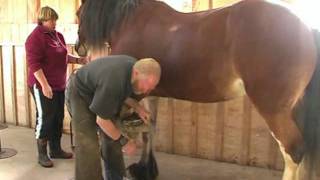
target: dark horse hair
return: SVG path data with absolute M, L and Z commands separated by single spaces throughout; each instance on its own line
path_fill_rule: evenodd
M 81 40 L 85 42 L 94 48 L 99 48 L 103 47 L 104 43 L 110 41 L 111 32 L 116 29 L 128 18 L 130 14 L 141 2 L 141 0 L 83 0 L 81 8 L 79 14 L 81 21 L 80 20 L 79 30 L 80 28 L 79 35 L 81 37 L 87 37 Z
M 320 166 L 320 130 L 319 132 L 320 126 L 320 117 L 319 113 L 320 109 L 320 102 L 318 98 L 320 97 L 320 32 L 316 30 L 313 30 L 318 54 L 318 58 L 316 68 L 312 78 L 309 84 L 306 89 L 304 97 L 300 101 L 295 113 L 295 119 L 299 125 L 299 128 L 302 129 L 303 134 L 306 145 L 306 151 L 305 156 L 303 160 L 304 168 L 302 171 L 316 173 L 316 174 L 305 173 L 304 176 L 305 179 L 312 179 L 312 177 L 319 177 L 319 172 L 317 168 Z

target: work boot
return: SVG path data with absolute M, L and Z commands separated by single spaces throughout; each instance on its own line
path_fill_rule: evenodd
M 48 168 L 53 167 L 53 163 L 48 156 L 47 151 L 47 140 L 45 139 L 37 139 L 38 155 L 38 163 L 42 166 Z
M 72 153 L 66 152 L 63 150 L 62 151 L 61 144 L 60 145 L 61 141 L 60 139 L 59 139 L 55 139 L 51 141 L 49 141 L 50 153 L 50 157 L 56 159 L 68 159 L 72 158 L 73 154 Z

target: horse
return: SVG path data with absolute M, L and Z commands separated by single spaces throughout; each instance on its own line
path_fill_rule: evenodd
M 320 95 L 320 43 L 319 32 L 309 27 L 289 8 L 282 4 L 263 0 L 244 0 L 227 7 L 198 12 L 186 13 L 178 12 L 162 2 L 151 0 L 83 0 L 78 12 L 79 22 L 79 47 L 86 47 L 92 50 L 98 50 L 104 48 L 106 44 L 110 45 L 112 55 L 121 54 L 129 55 L 138 58 L 151 57 L 157 60 L 162 68 L 162 76 L 159 84 L 151 95 L 207 103 L 226 101 L 246 94 L 252 103 L 265 120 L 272 135 L 277 141 L 285 163 L 283 180 L 313 180 L 320 179 L 320 103 L 319 99 Z M 139 163 L 129 167 L 130 173 L 138 179 L 155 179 L 158 173 L 155 159 L 149 146 L 148 153 L 144 153 Z M 151 137 L 144 135 L 144 143 Z M 142 169 L 149 166 L 152 168 Z

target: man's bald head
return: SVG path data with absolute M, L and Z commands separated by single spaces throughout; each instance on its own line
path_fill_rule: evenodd
M 151 58 L 145 58 L 136 62 L 133 67 L 133 77 L 132 82 L 133 80 L 134 89 L 137 94 L 146 93 L 148 93 L 155 88 L 155 87 L 158 83 L 160 79 L 161 73 L 161 69 L 160 65 L 155 59 Z

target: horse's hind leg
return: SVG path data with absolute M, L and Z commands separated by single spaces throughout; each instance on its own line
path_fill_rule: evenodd
M 292 116 L 293 104 L 295 100 L 293 99 L 293 102 L 291 102 L 292 99 L 284 100 L 287 99 L 284 95 L 284 98 L 274 95 L 278 93 L 268 89 L 267 92 L 269 93 L 259 94 L 261 93 L 255 93 L 249 90 L 247 93 L 253 103 L 259 112 L 264 118 L 272 133 L 272 134 L 277 141 L 279 145 L 285 161 L 285 169 L 283 177 L 283 180 L 294 180 L 298 163 L 300 163 L 303 157 L 304 153 L 304 143 L 301 131 L 298 127 Z M 258 89 L 256 85 L 255 91 L 259 92 L 259 87 Z M 287 91 L 284 88 L 283 91 Z
M 288 153 L 286 152 L 284 147 L 280 141 L 275 137 L 273 133 L 272 134 L 273 136 L 277 142 L 279 146 L 281 152 L 284 159 L 285 164 L 285 168 L 283 173 L 283 177 L 282 180 L 295 180 L 297 176 L 298 166 L 298 164 L 294 162 Z

